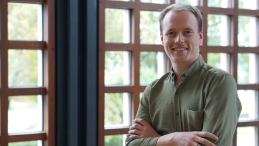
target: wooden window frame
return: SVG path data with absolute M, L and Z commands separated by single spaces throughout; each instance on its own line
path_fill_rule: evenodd
M 1 81 L 0 96 L 1 126 L 0 125 L 1 130 L 0 143 L 1 146 L 7 146 L 9 142 L 19 142 L 36 140 L 40 140 L 44 141 L 45 146 L 55 146 L 55 1 L 53 0 L 1 0 L 0 3 L 1 20 L 0 25 L 1 34 L 0 47 L 1 54 L 0 55 L 1 69 L 1 73 L 0 77 Z M 18 49 L 38 49 L 43 50 L 43 70 L 44 86 L 40 87 L 18 88 L 8 88 L 8 50 L 13 48 Z M 43 32 L 44 36 L 43 41 L 9 41 L 8 38 L 7 26 L 8 20 L 8 2 L 28 3 L 43 4 Z M 43 95 L 43 123 L 44 127 L 43 131 L 38 132 L 20 133 L 16 133 L 8 134 L 8 96 L 19 95 L 39 95 Z
M 104 136 L 108 135 L 127 134 L 129 127 L 123 127 L 104 129 L 104 103 L 105 99 L 104 94 L 114 92 L 128 92 L 132 94 L 132 112 L 131 119 L 135 118 L 139 104 L 139 93 L 144 91 L 146 86 L 140 85 L 139 80 L 140 55 L 140 51 L 165 51 L 161 45 L 148 45 L 140 44 L 140 32 L 139 28 L 140 18 L 140 10 L 160 11 L 170 4 L 174 4 L 176 0 L 167 0 L 168 4 L 141 3 L 140 0 L 128 1 L 129 2 L 119 1 L 100 0 L 99 3 L 99 35 L 98 45 L 99 61 L 99 70 L 98 95 L 99 93 L 98 102 L 98 117 L 99 121 L 98 126 L 98 146 L 104 146 Z M 259 10 L 254 10 L 238 9 L 238 0 L 231 0 L 231 8 L 208 7 L 208 3 L 207 0 L 200 0 L 200 5 L 196 7 L 201 11 L 203 18 L 203 44 L 200 48 L 200 52 L 202 55 L 205 62 L 207 62 L 207 53 L 227 53 L 231 54 L 230 61 L 230 72 L 237 81 L 237 66 L 238 64 L 237 59 L 238 53 L 255 53 L 259 54 L 258 38 L 257 41 L 257 47 L 239 47 L 237 38 L 238 32 L 238 16 L 241 15 L 254 16 L 259 17 Z M 126 86 L 105 86 L 104 79 L 105 51 L 132 51 L 132 85 Z M 128 44 L 108 43 L 105 42 L 105 8 L 112 8 L 127 9 L 131 10 L 131 15 L 132 25 L 131 32 L 132 42 Z M 207 46 L 207 18 L 208 14 L 223 14 L 231 17 L 231 37 L 229 46 Z M 259 118 L 254 120 L 250 120 L 238 122 L 237 127 L 252 126 L 259 127 Z M 238 90 L 244 89 L 245 90 L 254 90 L 259 91 L 259 82 L 255 84 L 238 84 Z M 232 146 L 237 146 L 237 133 L 235 132 L 233 139 Z M 258 32 L 258 23 L 256 26 L 256 32 Z M 258 64 L 256 62 L 256 70 L 258 70 Z M 257 132 L 255 137 L 258 137 Z M 169 69 L 170 65 L 166 68 Z

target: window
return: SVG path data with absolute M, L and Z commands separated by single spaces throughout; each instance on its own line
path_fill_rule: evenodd
M 23 0 L 22 2 L 18 0 L 1 0 L 0 3 L 1 20 L 0 35 L 1 35 L 0 46 L 1 54 L 0 59 L 1 81 L 0 79 L 1 88 L 0 97 L 1 103 L 0 107 L 1 121 L 1 136 L 0 145 L 5 146 L 31 145 L 36 146 L 42 146 L 44 145 L 55 146 L 55 65 L 54 50 L 55 34 L 54 1 L 45 2 L 44 0 Z
M 248 145 L 257 145 L 258 136 L 257 132 L 259 120 L 258 119 L 258 92 L 259 88 L 258 79 L 258 33 L 256 33 L 258 29 L 258 0 L 251 0 L 250 2 L 242 0 L 171 0 L 164 1 L 148 0 L 137 0 L 133 1 L 125 0 L 116 1 L 107 0 L 99 4 L 99 86 L 99 129 L 98 133 L 99 145 L 123 145 L 125 137 L 132 122 L 136 114 L 141 96 L 147 84 L 158 78 L 170 69 L 170 63 L 164 52 L 159 36 L 159 24 L 157 18 L 160 11 L 170 4 L 181 2 L 185 2 L 196 6 L 201 12 L 203 16 L 203 29 L 204 39 L 203 44 L 200 48 L 200 52 L 207 63 L 231 73 L 238 83 L 238 94 L 242 103 L 243 107 L 239 120 L 237 129 L 233 139 L 233 146 L 247 145 L 247 138 L 251 143 Z M 119 119 L 116 123 L 106 126 L 110 118 L 115 119 L 115 115 Z M 117 111 L 108 110 L 109 106 L 116 105 Z M 107 106 L 107 102 L 113 102 L 115 103 Z M 116 29 L 114 23 L 118 24 Z

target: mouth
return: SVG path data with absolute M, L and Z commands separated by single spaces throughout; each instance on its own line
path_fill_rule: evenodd
M 189 48 L 173 48 L 174 51 L 178 51 L 187 50 Z

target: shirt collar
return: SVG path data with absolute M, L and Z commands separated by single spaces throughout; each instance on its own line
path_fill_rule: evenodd
M 199 55 L 199 56 L 191 66 L 190 68 L 189 68 L 185 71 L 184 72 L 180 77 L 182 82 L 183 82 L 183 80 L 187 78 L 188 79 L 189 79 L 196 73 L 198 73 L 196 72 L 200 70 L 200 69 L 205 63 L 201 55 Z M 175 74 L 173 70 L 173 69 L 172 67 L 170 71 L 173 78 L 172 79 L 174 82 L 174 78 Z

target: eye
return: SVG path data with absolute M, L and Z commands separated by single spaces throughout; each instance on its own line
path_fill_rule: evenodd
M 184 33 L 188 34 L 191 34 L 191 31 L 187 31 Z
M 170 32 L 166 35 L 174 35 L 174 32 Z

